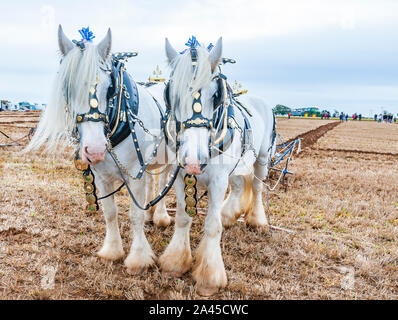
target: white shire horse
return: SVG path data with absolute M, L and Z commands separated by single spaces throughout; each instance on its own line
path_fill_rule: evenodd
M 90 165 L 95 177 L 95 183 L 101 196 L 111 194 L 121 182 L 121 176 L 118 169 L 107 150 L 108 141 L 104 132 L 106 121 L 89 121 L 98 118 L 94 113 L 105 114 L 109 101 L 107 95 L 112 82 L 111 32 L 109 28 L 105 38 L 96 46 L 89 41 L 72 42 L 65 35 L 60 25 L 58 31 L 59 48 L 62 58 L 56 78 L 51 102 L 45 110 L 42 116 L 35 134 L 25 151 L 36 150 L 43 145 L 47 146 L 46 150 L 55 153 L 59 152 L 58 147 L 63 140 L 71 136 L 76 125 L 80 140 L 80 148 L 82 161 Z M 139 104 L 137 118 L 142 120 L 143 127 L 135 123 L 135 132 L 144 160 L 148 160 L 149 156 L 162 135 L 160 124 L 160 111 L 153 97 L 154 95 L 164 111 L 163 93 L 164 85 L 159 84 L 151 87 L 152 96 L 146 88 L 138 86 Z M 147 212 L 139 209 L 131 201 L 130 210 L 130 215 L 133 239 L 130 251 L 124 263 L 130 273 L 139 273 L 155 263 L 155 256 L 144 234 L 144 224 L 147 218 Z M 141 166 L 137 158 L 136 148 L 132 136 L 128 136 L 112 149 L 123 170 L 131 190 L 136 197 L 137 202 L 142 205 L 152 198 L 153 192 L 146 186 L 153 186 L 152 179 L 147 183 L 148 177 L 147 173 L 139 180 L 132 180 L 139 172 Z M 116 260 L 122 258 L 124 254 L 118 223 L 117 207 L 113 195 L 101 200 L 106 224 L 106 236 L 102 247 L 97 254 L 101 257 L 108 260 Z M 153 217 L 154 223 L 161 226 L 168 226 L 171 219 L 167 213 L 165 204 L 162 200 L 157 206 Z M 91 100 L 89 106 L 89 98 L 96 94 L 97 104 L 92 105 Z M 83 116 L 87 120 L 76 123 L 79 116 Z M 160 166 L 148 166 L 148 170 L 153 170 Z M 157 164 L 165 164 L 164 160 L 160 159 Z M 151 132 L 145 132 L 143 126 Z M 121 122 L 124 116 L 120 115 Z
M 184 192 L 185 185 L 184 174 L 195 175 L 199 185 L 206 186 L 208 191 L 208 211 L 205 221 L 204 234 L 197 251 L 192 274 L 196 284 L 197 292 L 202 295 L 211 295 L 227 285 L 227 278 L 221 252 L 220 243 L 223 225 L 229 226 L 236 222 L 242 212 L 246 212 L 245 219 L 248 224 L 254 226 L 263 226 L 267 224 L 262 198 L 263 183 L 259 180 L 266 178 L 270 160 L 275 151 L 274 116 L 272 110 L 262 99 L 248 95 L 242 96 L 238 99 L 244 107 L 239 110 L 235 106 L 233 120 L 227 117 L 227 106 L 231 100 L 225 95 L 226 90 L 225 82 L 219 81 L 224 77 L 217 72 L 222 55 L 222 38 L 211 51 L 202 46 L 187 50 L 179 55 L 166 38 L 166 53 L 172 70 L 166 95 L 172 117 L 167 127 L 168 140 L 179 141 L 180 146 L 177 152 L 178 163 L 183 167 L 174 184 L 177 200 L 174 236 L 159 260 L 163 272 L 176 276 L 180 276 L 191 268 L 192 259 L 189 232 L 192 219 L 186 212 Z M 222 153 L 217 147 L 227 134 L 223 129 L 217 131 L 213 116 L 220 106 L 225 106 L 221 120 L 226 130 L 226 123 L 233 128 L 233 141 Z M 246 142 L 243 136 L 245 125 L 245 116 L 250 123 L 251 133 L 247 130 Z M 227 199 L 223 201 L 229 184 L 231 189 Z M 221 102 L 215 103 L 223 93 L 224 97 Z

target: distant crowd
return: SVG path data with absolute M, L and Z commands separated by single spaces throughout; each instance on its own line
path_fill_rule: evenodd
M 394 115 L 390 113 L 390 114 L 385 113 L 383 114 L 378 114 L 380 115 L 375 114 L 374 117 L 374 121 L 381 122 L 383 121 L 387 123 L 396 123 L 397 119 L 397 118 L 392 116 Z
M 346 114 L 342 112 L 341 112 L 339 116 L 340 121 L 348 121 L 349 116 L 347 112 Z M 357 120 L 361 121 L 362 119 L 362 114 L 353 113 L 352 118 L 353 120 Z

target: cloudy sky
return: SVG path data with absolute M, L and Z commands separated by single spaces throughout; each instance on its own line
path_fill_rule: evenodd
M 0 98 L 15 102 L 22 101 L 46 103 L 59 60 L 57 41 L 57 26 L 61 23 L 68 38 L 80 40 L 78 29 L 89 25 L 99 42 L 109 26 L 113 30 L 113 51 L 138 51 L 139 55 L 128 62 L 128 70 L 138 82 L 147 79 L 153 69 L 159 64 L 164 73 L 168 75 L 164 51 L 164 38 L 168 37 L 176 49 L 180 51 L 190 36 L 195 35 L 201 43 L 214 42 L 223 35 L 224 57 L 237 59 L 237 64 L 225 66 L 224 71 L 231 82 L 237 80 L 252 94 L 263 96 L 271 106 L 282 104 L 292 107 L 317 106 L 331 110 L 335 109 L 351 113 L 356 112 L 368 115 L 387 110 L 398 114 L 398 0 L 347 0 L 343 1 L 287 0 L 167 0 L 129 1 L 125 0 L 61 1 L 16 0 L 0 2 Z

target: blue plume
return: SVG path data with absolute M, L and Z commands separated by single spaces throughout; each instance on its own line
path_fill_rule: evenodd
M 189 47 L 195 48 L 200 45 L 195 36 L 192 36 L 185 45 Z
M 200 46 L 200 44 L 197 40 L 195 36 L 192 36 L 185 45 L 189 47 L 190 48 L 197 48 L 195 47 Z M 189 49 L 184 49 L 184 50 L 179 53 L 181 54 L 185 53 L 185 52 Z
M 93 34 L 93 32 L 89 30 L 89 27 L 85 28 L 83 26 L 81 30 L 78 30 L 82 37 L 82 40 L 80 41 L 87 41 L 91 42 L 95 37 Z
M 210 43 L 207 48 L 208 51 L 212 51 L 210 50 L 215 46 L 211 43 Z

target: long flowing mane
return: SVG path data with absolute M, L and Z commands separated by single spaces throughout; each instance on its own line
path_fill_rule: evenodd
M 209 54 L 206 48 L 202 46 L 197 46 L 197 52 L 198 56 L 196 68 L 193 71 L 190 52 L 188 49 L 182 54 L 176 57 L 171 63 L 172 73 L 170 77 L 170 100 L 173 111 L 179 113 L 181 117 L 188 117 L 192 111 L 191 107 L 193 99 L 193 94 L 200 89 L 209 85 L 214 76 L 211 70 L 211 66 Z
M 39 149 L 42 145 L 46 145 L 45 151 L 53 151 L 61 145 L 65 145 L 68 142 L 75 123 L 76 114 L 82 112 L 81 107 L 88 106 L 88 99 L 90 86 L 94 83 L 99 69 L 100 56 L 95 45 L 87 43 L 84 52 L 77 47 L 71 50 L 63 59 L 61 63 L 53 85 L 50 101 L 42 115 L 34 136 L 25 150 L 26 152 Z

